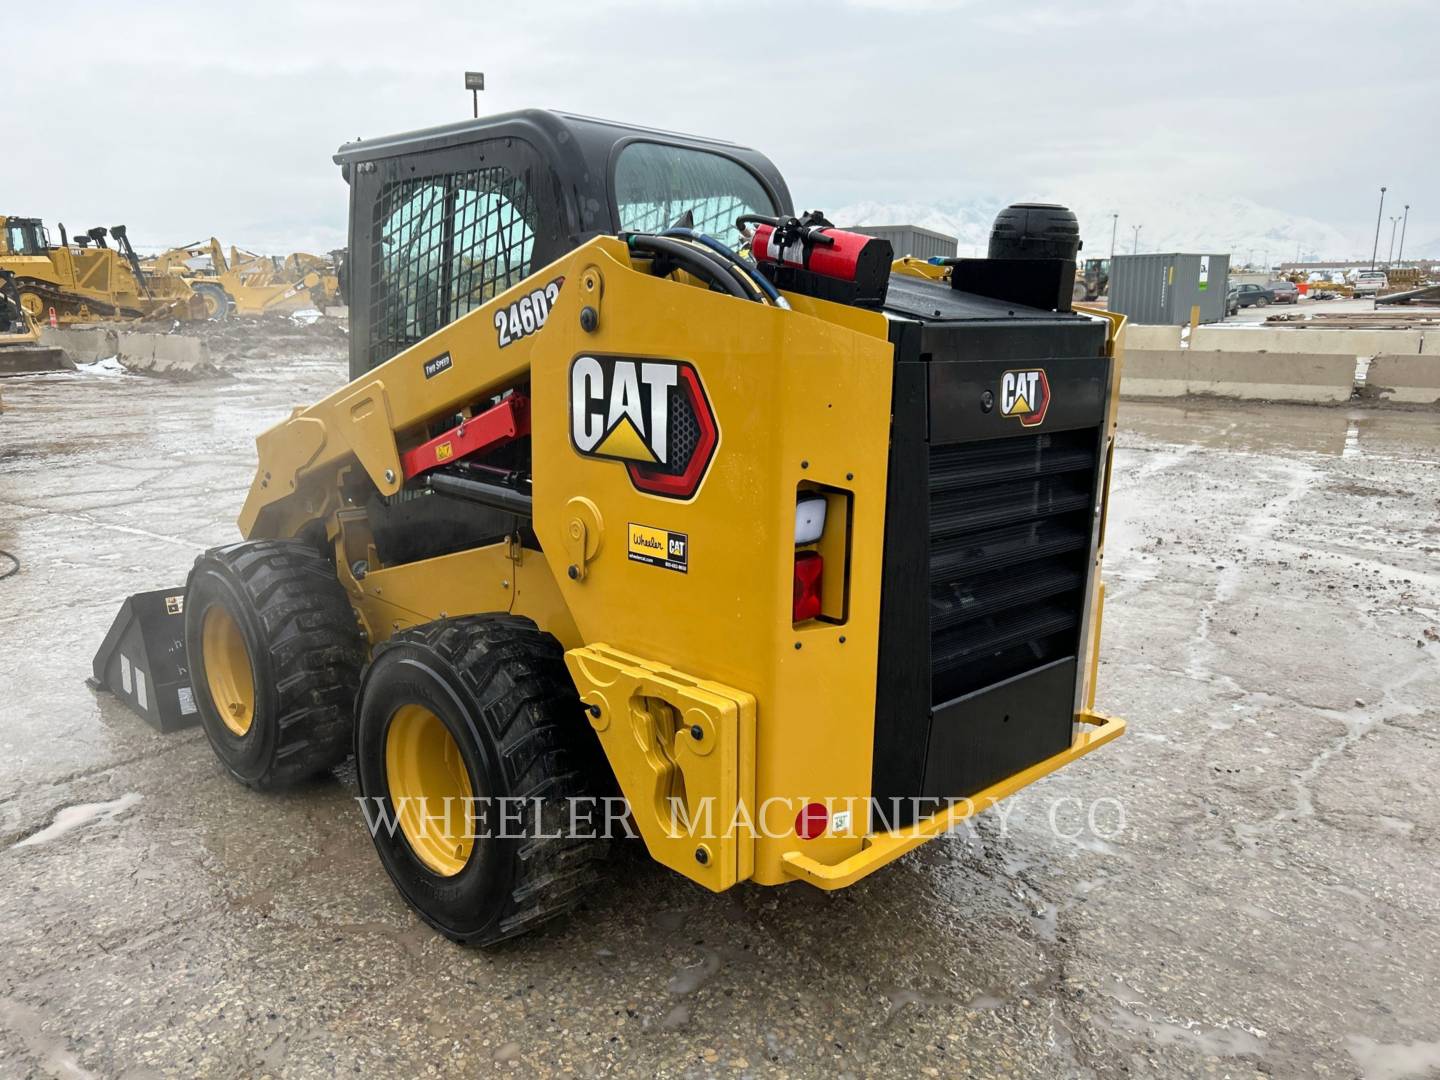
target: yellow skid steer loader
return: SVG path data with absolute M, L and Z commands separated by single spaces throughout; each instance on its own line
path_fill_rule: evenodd
M 336 157 L 350 186 L 351 382 L 258 437 L 259 467 L 239 520 L 244 541 L 204 553 L 190 575 L 183 609 L 189 672 L 206 735 L 231 775 L 256 789 L 291 783 L 355 755 L 364 816 L 385 869 L 423 919 L 456 941 L 491 944 L 572 909 L 599 873 L 603 836 L 635 830 L 655 860 L 716 892 L 743 882 L 843 888 L 1123 731 L 1093 707 L 1103 594 L 1099 578 L 1118 392 L 1121 318 L 1071 310 L 1079 227 L 1064 207 L 1018 203 L 997 219 L 988 259 L 950 259 L 945 278 L 893 264 L 887 242 L 835 229 L 818 212 L 796 216 L 785 181 L 765 156 L 737 145 L 549 112 L 526 111 L 342 147 Z

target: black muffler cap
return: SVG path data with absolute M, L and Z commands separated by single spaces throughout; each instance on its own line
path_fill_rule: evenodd
M 1015 203 L 998 213 L 990 235 L 988 253 L 989 259 L 1064 259 L 1073 263 L 1081 246 L 1078 221 L 1074 213 L 1063 205 L 1044 203 Z

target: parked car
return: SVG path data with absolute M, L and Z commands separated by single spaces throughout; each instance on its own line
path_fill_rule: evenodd
M 1388 279 L 1386 273 L 1379 271 L 1361 271 L 1355 275 L 1353 290 L 1354 295 L 1371 294 L 1377 294 L 1388 286 Z
M 1237 286 L 1236 290 L 1239 307 L 1266 306 L 1274 301 L 1274 295 L 1269 289 L 1256 284 L 1246 283 Z
M 1297 286 L 1292 281 L 1280 280 L 1269 283 L 1266 287 L 1272 294 L 1272 303 L 1298 303 L 1299 293 Z

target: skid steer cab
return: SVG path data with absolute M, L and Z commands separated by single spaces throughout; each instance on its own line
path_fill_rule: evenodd
M 1119 317 L 1070 310 L 1079 228 L 1063 207 L 1019 204 L 1000 215 L 987 259 L 894 263 L 887 242 L 838 229 L 816 212 L 796 217 L 785 182 L 765 156 L 737 145 L 549 112 L 529 111 L 344 146 L 336 155 L 350 188 L 351 382 L 258 437 L 259 468 L 239 519 L 244 541 L 203 554 L 189 577 L 184 636 L 197 706 L 213 749 L 236 780 L 260 789 L 293 783 L 355 755 L 363 814 L 385 869 L 422 918 L 454 940 L 490 944 L 572 909 L 597 879 L 606 837 L 634 832 L 655 860 L 717 892 L 743 882 L 843 888 L 1122 731 L 1093 707 L 1103 591 L 1098 583 L 1119 378 Z

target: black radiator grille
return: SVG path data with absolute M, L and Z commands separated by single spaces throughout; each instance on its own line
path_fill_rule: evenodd
M 932 704 L 939 704 L 1077 652 L 1087 574 L 1098 434 L 1094 428 L 1049 434 L 1025 435 L 1000 440 L 933 447 L 930 452 L 930 621 Z

